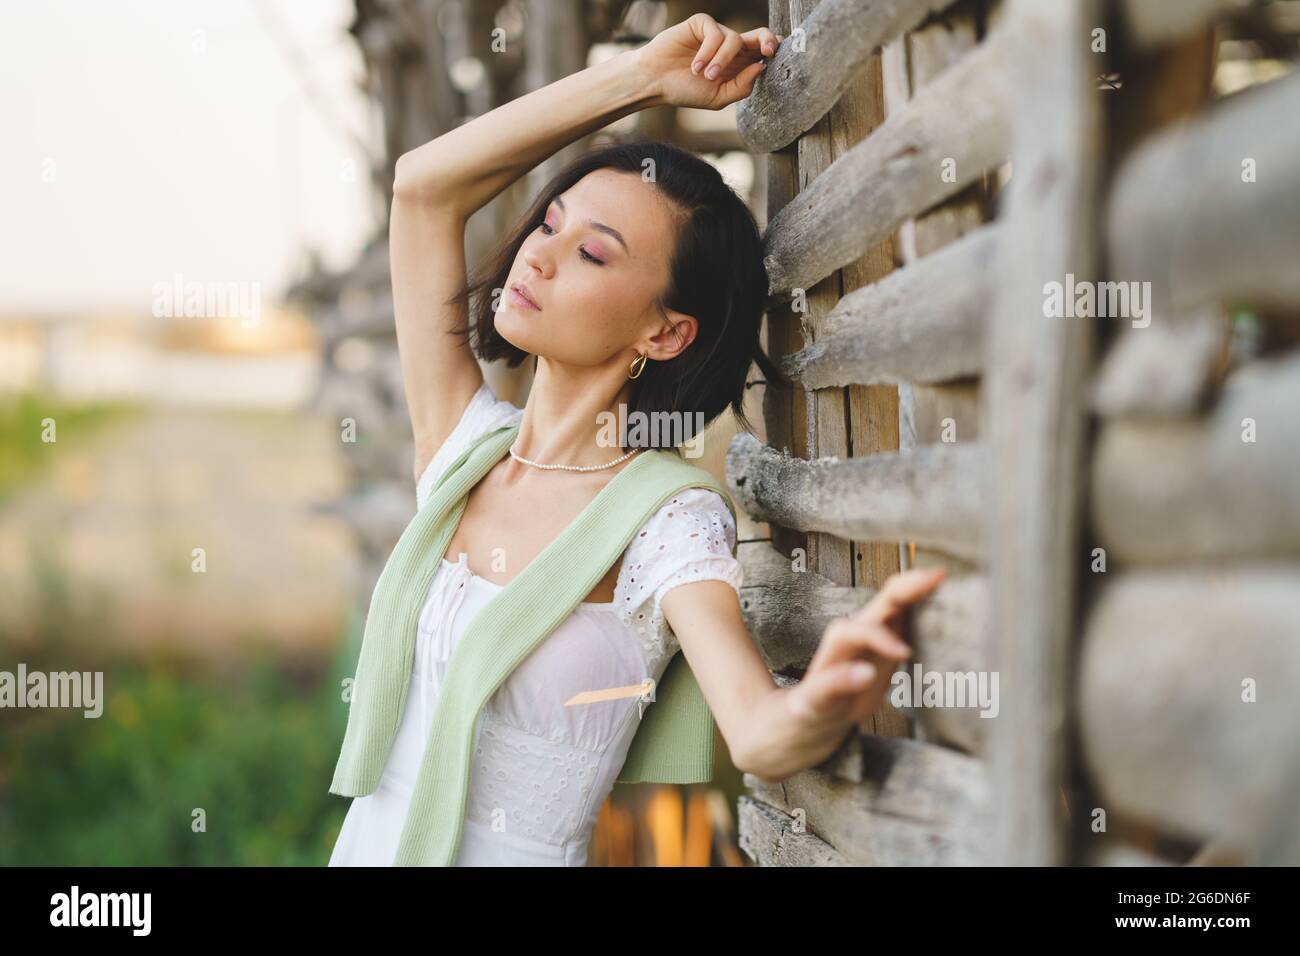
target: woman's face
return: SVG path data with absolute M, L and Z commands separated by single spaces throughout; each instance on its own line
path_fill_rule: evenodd
M 668 282 L 675 224 L 669 203 L 635 173 L 598 168 L 551 202 L 542 224 L 524 239 L 512 266 L 495 315 L 496 330 L 509 342 L 524 351 L 561 363 L 586 367 L 632 361 L 634 348 L 657 361 L 669 358 L 685 347 L 672 334 L 663 334 L 670 324 L 655 303 Z M 695 333 L 694 318 L 670 311 L 688 345 Z M 524 286 L 540 310 L 522 304 L 511 287 Z

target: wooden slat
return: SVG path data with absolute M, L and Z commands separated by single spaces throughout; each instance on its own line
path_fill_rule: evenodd
M 1163 569 L 1108 575 L 1088 616 L 1080 664 L 1080 731 L 1086 763 L 1107 811 L 1148 820 L 1185 835 L 1239 841 L 1276 810 L 1275 802 L 1287 783 L 1287 761 L 1296 755 L 1300 708 L 1295 692 L 1300 683 L 1300 565 L 1257 565 L 1226 572 L 1197 569 Z M 1255 681 L 1256 700 L 1244 699 L 1244 681 Z
M 733 437 L 729 447 L 726 472 L 729 489 L 739 505 L 755 518 L 811 531 L 826 531 L 862 540 L 911 539 L 975 562 L 983 552 L 981 540 L 985 505 L 979 484 L 984 455 L 979 445 L 923 446 L 906 453 L 874 455 L 846 460 L 826 459 L 811 462 L 784 456 L 746 432 Z
M 797 457 L 808 458 L 806 414 L 807 404 L 805 390 L 796 384 L 791 389 L 781 389 L 760 385 L 766 438 L 771 445 Z M 767 205 L 765 211 L 765 223 L 770 221 L 798 192 L 797 151 L 789 149 L 759 157 L 765 161 L 767 173 Z M 803 347 L 800 316 L 793 311 L 791 302 L 777 299 L 772 302 L 767 312 L 763 335 L 768 354 L 776 360 Z M 770 527 L 773 545 L 784 554 L 792 554 L 797 548 L 807 553 L 809 545 L 808 534 L 772 523 Z M 769 28 L 781 35 L 790 35 L 789 0 L 769 0 Z
M 1296 251 L 1300 246 L 1300 122 L 1300 74 L 1292 74 L 1265 86 L 1252 88 L 1206 111 L 1202 116 L 1158 134 L 1136 148 L 1119 170 L 1107 202 L 1106 227 L 1114 280 L 1150 283 L 1150 299 L 1158 307 L 1151 322 L 1176 321 L 1186 308 L 1217 299 L 1241 299 L 1260 306 L 1293 307 L 1300 305 L 1300 268 L 1296 268 Z M 1256 182 L 1243 182 L 1243 160 L 1255 160 Z
M 802 809 L 809 830 L 857 866 L 977 865 L 985 856 L 988 833 L 989 792 L 986 767 L 981 761 L 938 746 L 901 738 L 854 734 L 826 766 L 798 773 L 775 785 L 746 773 L 744 781 L 756 797 L 790 815 Z
M 890 112 L 896 112 L 918 91 L 976 47 L 990 13 L 989 5 L 979 0 L 964 0 L 905 36 L 902 50 L 891 51 L 900 64 L 894 72 Z M 925 375 L 899 387 L 900 425 L 900 448 L 944 441 L 973 442 L 979 439 L 979 386 L 974 374 L 983 356 L 978 356 L 964 379 L 953 377 L 937 381 Z M 955 195 L 900 226 L 898 243 L 903 262 L 910 267 L 953 243 L 991 218 L 988 201 L 988 175 Z M 966 563 L 952 556 L 917 546 L 915 542 L 903 542 L 904 566 L 944 567 L 954 574 L 966 573 Z M 988 272 L 977 277 L 961 276 L 962 291 L 977 301 L 993 272 L 990 264 Z M 945 345 L 945 354 L 951 355 L 964 340 L 958 336 Z M 978 316 L 978 341 L 982 344 L 986 315 Z M 954 305 L 954 314 L 959 314 L 968 301 L 964 294 Z M 929 728 L 924 722 L 917 725 L 922 732 Z
M 837 388 L 807 390 L 808 458 L 846 457 L 897 450 L 897 393 L 892 385 L 853 389 Z M 823 119 L 798 140 L 798 181 L 803 187 L 863 139 L 884 119 L 878 58 L 871 57 L 845 89 L 842 98 Z M 825 576 L 845 585 L 856 584 L 859 570 L 866 583 L 877 583 L 898 569 L 896 551 L 892 547 L 855 543 L 834 532 L 810 535 L 807 552 L 810 566 Z M 824 320 L 845 291 L 876 281 L 893 269 L 892 242 L 887 237 L 808 291 L 802 322 L 803 333 L 814 341 L 821 337 Z M 887 712 L 871 718 L 881 732 L 898 732 L 907 728 L 902 718 L 891 718 Z M 794 0 L 790 7 L 791 19 L 801 18 L 815 7 L 815 0 Z
M 1011 60 L 1015 119 L 1006 231 L 1000 247 L 999 292 L 990 331 L 981 432 L 990 454 L 989 545 L 993 655 L 1000 673 L 1001 709 L 989 742 L 995 778 L 996 829 L 992 862 L 1001 865 L 1057 865 L 1067 861 L 1066 822 L 1061 811 L 1061 789 L 1066 780 L 1068 665 L 1071 655 L 1080 533 L 1086 373 L 1091 363 L 1092 329 L 1087 320 L 1045 321 L 1042 308 L 1044 285 L 1070 274 L 1092 278 L 1095 241 L 1092 230 L 1097 159 L 1104 154 L 1093 58 L 1084 39 L 1101 18 L 1096 2 L 1054 3 L 1015 0 L 1003 28 L 1014 29 L 1018 42 Z
M 1205 420 L 1175 422 L 1109 421 L 1101 429 L 1092 466 L 1092 507 L 1095 530 L 1110 563 L 1133 564 L 1198 561 L 1300 553 L 1300 353 L 1280 359 L 1258 361 L 1241 369 L 1228 379 L 1222 400 Z M 1254 419 L 1255 442 L 1243 441 L 1244 419 Z
M 884 43 L 917 25 L 932 11 L 945 7 L 953 0 L 893 0 L 884 4 L 875 0 L 821 0 L 797 26 L 802 30 L 803 49 L 797 49 L 791 29 L 750 95 L 737 106 L 737 125 L 741 138 L 752 152 L 765 153 L 783 148 L 812 127 L 833 107 L 866 62 Z
M 842 385 L 910 382 L 940 382 L 979 373 L 983 358 L 984 329 L 991 302 L 998 226 L 987 226 L 874 284 L 846 294 L 826 318 L 818 340 L 783 361 L 781 370 L 811 389 Z
M 765 235 L 765 263 L 772 293 L 807 289 L 893 232 L 903 220 L 956 193 L 1006 157 L 1008 128 L 1006 72 L 1016 53 L 1004 31 L 995 31 L 975 50 L 922 89 L 906 107 L 832 165 L 772 220 Z M 943 175 L 945 159 L 955 160 L 952 183 Z
M 759 866 L 837 866 L 852 866 L 853 864 L 819 838 L 807 832 L 796 832 L 794 818 L 761 801 L 742 794 L 738 799 L 737 811 L 739 847 Z

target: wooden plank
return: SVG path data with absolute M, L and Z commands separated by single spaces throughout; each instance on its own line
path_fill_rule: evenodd
M 1048 281 L 1062 281 L 1068 272 L 1085 279 L 1093 277 L 1095 238 L 1091 229 L 1102 128 L 1087 37 L 1101 16 L 1097 3 L 1047 4 L 1018 0 L 1009 7 L 1003 27 L 1018 37 L 1010 73 L 1014 93 L 1013 166 L 1005 238 L 1000 247 L 999 291 L 990 333 L 981 432 L 989 446 L 989 562 L 994 666 L 1000 671 L 1001 711 L 989 741 L 995 780 L 996 830 L 992 844 L 994 864 L 1055 865 L 1066 862 L 1069 847 L 1059 797 L 1067 769 L 1067 708 L 1081 516 L 1084 386 L 1091 359 L 1093 329 L 1087 320 L 1044 320 L 1042 290 Z
M 728 451 L 726 473 L 729 489 L 737 503 L 757 519 L 776 522 L 809 531 L 837 532 L 857 539 L 885 541 L 909 538 L 973 562 L 983 554 L 982 534 L 986 505 L 978 483 L 985 458 L 978 444 L 922 446 L 905 453 L 873 455 L 846 460 L 832 459 L 809 461 L 783 456 L 746 432 L 733 437 Z
M 975 356 L 975 366 L 965 369 L 965 380 L 916 378 L 907 389 L 900 389 L 900 405 L 904 394 L 909 405 L 906 415 L 915 443 L 972 442 L 979 439 L 979 391 L 976 377 L 982 356 Z M 982 2 L 964 0 L 906 36 L 906 85 L 899 95 L 906 100 L 977 46 Z M 983 224 L 989 217 L 985 176 L 911 222 L 911 241 L 902 248 L 904 263 L 922 262 Z M 979 333 L 975 345 L 981 347 L 990 303 L 992 266 L 979 276 L 955 275 L 951 278 L 961 298 L 951 314 L 958 315 L 962 307 L 980 310 L 975 325 Z M 907 566 L 943 566 L 958 574 L 967 562 L 908 542 Z M 946 342 L 946 354 L 957 354 L 967 341 L 955 335 Z M 987 722 L 977 722 L 980 733 Z
M 776 785 L 746 773 L 743 780 L 756 797 L 779 810 L 806 821 L 807 828 L 857 866 L 976 865 L 987 853 L 989 798 L 987 770 L 982 761 L 936 746 L 902 738 L 853 734 L 842 750 L 859 752 L 855 758 L 837 754 L 828 765 L 835 770 L 816 768 L 797 773 Z M 853 779 L 844 771 L 859 770 L 862 779 Z
M 872 58 L 845 91 L 845 97 L 798 142 L 798 180 L 802 191 L 839 157 L 870 132 L 872 126 L 881 120 L 882 108 L 879 99 L 879 63 Z M 808 457 L 850 456 L 852 439 L 847 411 L 848 394 L 844 389 L 807 390 Z M 853 545 L 834 530 L 809 536 L 807 555 L 810 566 L 822 574 L 845 585 L 854 583 Z M 806 308 L 801 317 L 805 338 L 814 341 L 820 337 L 823 320 L 841 297 L 848 282 L 854 281 L 847 270 L 827 276 L 803 296 Z M 863 250 L 856 284 L 882 276 L 893 264 L 887 241 L 880 246 Z M 813 10 L 816 0 L 793 0 L 790 10 L 792 21 L 802 22 Z M 897 445 L 874 430 L 863 433 L 864 444 L 891 448 Z
M 1184 311 L 1210 300 L 1235 299 L 1285 309 L 1300 306 L 1300 269 L 1296 268 L 1296 249 L 1300 247 L 1300 125 L 1293 120 L 1300 112 L 1300 74 L 1293 74 L 1227 99 L 1194 120 L 1171 127 L 1138 146 L 1119 169 L 1106 206 L 1106 232 L 1115 280 L 1150 284 L 1146 301 L 1158 304 L 1155 313 L 1129 322 L 1175 322 Z M 1255 181 L 1243 181 L 1249 161 L 1254 163 Z
M 1300 705 L 1294 690 L 1300 683 L 1300 566 L 1259 564 L 1226 572 L 1201 568 L 1145 570 L 1107 576 L 1087 619 L 1079 675 L 1080 730 L 1085 760 L 1107 811 L 1150 821 L 1187 836 L 1245 841 L 1259 821 L 1273 819 L 1277 799 L 1287 785 L 1287 761 L 1295 757 Z
M 769 388 L 763 385 L 762 404 L 766 437 L 770 445 L 796 457 L 808 458 L 805 390 L 796 383 L 792 389 Z M 767 353 L 776 361 L 804 346 L 800 329 L 800 315 L 795 313 L 789 300 L 774 298 L 768 308 L 763 334 Z M 766 219 L 769 223 L 798 191 L 797 150 L 788 149 L 768 154 L 766 164 L 768 177 Z M 770 523 L 773 546 L 783 554 L 792 555 L 797 549 L 806 555 L 809 545 L 807 533 Z M 790 35 L 789 0 L 769 0 L 769 28 L 782 35 Z
M 772 220 L 765 236 L 765 261 L 772 293 L 805 290 L 891 234 L 903 220 L 956 193 L 1006 158 L 1008 127 L 1006 73 L 1016 53 L 1004 31 L 995 31 L 984 43 L 921 90 L 905 109 L 891 117 L 875 132 L 837 160 Z M 951 168 L 951 178 L 941 174 Z
M 842 455 L 850 458 L 898 450 L 898 427 L 897 388 L 891 384 L 869 386 L 855 385 L 839 391 L 840 401 L 828 404 L 819 420 L 817 456 Z M 881 59 L 875 54 L 846 90 L 828 116 L 831 128 L 832 162 L 873 133 L 885 119 Z M 843 583 L 878 587 L 890 575 L 899 570 L 899 556 L 893 543 L 849 541 L 846 550 L 836 549 L 828 555 L 834 560 L 819 562 L 818 569 Z M 894 267 L 895 256 L 891 237 L 885 237 L 839 271 L 839 296 L 884 278 Z M 907 720 L 887 701 L 863 723 L 864 728 L 879 734 L 906 735 L 912 732 Z M 881 11 L 887 5 L 875 4 L 871 9 Z
M 1281 358 L 1257 361 L 1238 370 L 1227 381 L 1222 400 L 1205 420 L 1158 422 L 1134 420 L 1107 421 L 1100 431 L 1091 470 L 1093 525 L 1110 564 L 1140 564 L 1235 559 L 1300 553 L 1300 353 L 1290 353 Z
M 796 819 L 761 801 L 742 794 L 738 799 L 737 811 L 739 847 L 759 866 L 852 866 L 853 864 L 823 841 L 810 833 L 799 831 Z
M 979 373 L 983 362 L 984 330 L 993 295 L 993 268 L 998 226 L 989 226 L 878 281 L 845 294 L 825 318 L 819 339 L 783 361 L 781 370 L 810 389 L 864 383 L 941 382 Z
M 797 25 L 802 35 L 796 38 L 793 31 L 775 30 L 786 37 L 750 95 L 737 106 L 737 124 L 740 135 L 750 151 L 764 153 L 783 148 L 812 127 L 828 113 L 882 44 L 920 23 L 931 12 L 947 6 L 953 0 L 894 0 L 885 4 L 874 0 L 803 0 L 795 0 Z

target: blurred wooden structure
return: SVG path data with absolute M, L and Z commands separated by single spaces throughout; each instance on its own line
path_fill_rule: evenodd
M 1300 863 L 1300 268 L 1300 99 L 1294 2 L 1247 6 L 1227 0 L 898 0 L 772 0 L 769 25 L 788 38 L 739 113 L 739 134 L 752 151 L 769 154 L 767 268 L 776 305 L 768 313 L 769 344 L 802 388 L 792 401 L 766 400 L 767 444 L 740 434 L 729 448 L 728 484 L 745 510 L 772 527 L 772 542 L 743 544 L 745 617 L 779 683 L 797 681 L 830 619 L 861 608 L 894 562 L 949 566 L 950 579 L 909 617 L 915 662 L 946 675 L 997 673 L 1001 700 L 992 720 L 968 706 L 887 710 L 822 765 L 775 784 L 750 777 L 739 807 L 741 848 L 760 865 Z M 1107 297 L 1141 289 L 1145 306 L 1048 316 L 1049 282 Z M 1212 84 L 1219 49 L 1241 64 L 1269 60 L 1268 80 L 1226 95 Z M 1242 335 L 1244 306 L 1254 318 L 1254 341 Z

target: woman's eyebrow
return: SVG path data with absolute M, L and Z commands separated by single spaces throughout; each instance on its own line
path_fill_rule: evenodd
M 593 220 L 589 218 L 586 223 L 595 229 L 611 236 L 619 242 L 623 247 L 625 251 L 630 252 L 621 234 L 615 229 L 603 223 Z M 558 206 L 563 213 L 566 210 L 562 199 L 557 195 L 553 200 Z

